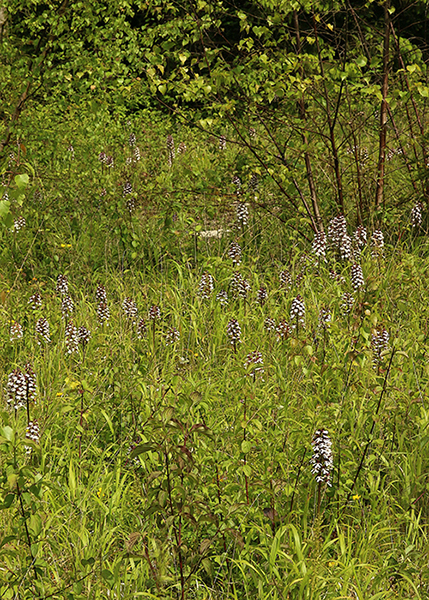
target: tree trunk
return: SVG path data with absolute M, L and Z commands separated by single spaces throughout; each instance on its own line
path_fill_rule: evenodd
M 333 118 L 331 112 L 331 105 L 329 97 L 329 93 L 326 84 L 325 77 L 324 66 L 319 43 L 319 39 L 316 24 L 316 20 L 313 14 L 313 28 L 316 41 L 316 46 L 318 55 L 320 72 L 322 78 L 324 95 L 326 104 L 326 115 L 329 131 L 329 137 L 333 161 L 338 196 L 337 199 L 340 211 L 344 214 L 345 210 L 343 189 L 339 158 L 335 135 L 335 128 L 343 87 L 343 81 L 341 84 L 337 100 L 337 105 Z
M 384 34 L 383 63 L 383 75 L 381 91 L 382 95 L 382 99 L 380 111 L 379 151 L 377 171 L 376 193 L 375 206 L 376 210 L 380 208 L 383 202 L 384 194 L 385 162 L 387 127 L 387 117 L 388 113 L 387 106 L 388 81 L 389 69 L 389 53 L 390 31 L 390 16 L 389 12 L 390 4 L 390 0 L 386 0 L 384 4 L 384 21 L 385 25 Z
M 0 44 L 3 40 L 3 37 L 6 37 L 7 22 L 7 18 L 8 14 L 7 15 L 7 10 L 4 6 L 0 6 Z
M 318 232 L 324 231 L 322 219 L 320 213 L 313 176 L 309 152 L 305 149 L 304 156 L 307 177 L 312 205 Z M 308 141 L 305 130 L 306 116 L 305 104 L 302 95 L 298 102 L 299 112 L 304 125 L 302 132 L 302 140 L 306 149 L 308 147 Z M 296 39 L 297 55 L 300 56 L 301 52 L 301 46 L 299 24 L 297 11 L 295 9 L 294 13 L 295 35 Z M 303 71 L 301 66 L 300 71 L 302 77 Z

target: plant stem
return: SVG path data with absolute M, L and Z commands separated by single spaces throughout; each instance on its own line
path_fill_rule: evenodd
M 170 509 L 171 516 L 173 517 L 173 529 L 176 542 L 177 549 L 179 560 L 179 565 L 181 586 L 181 590 L 180 599 L 184 600 L 185 596 L 185 583 L 183 567 L 183 559 L 181 549 L 181 525 L 180 514 L 179 517 L 179 531 L 178 531 L 174 515 L 172 496 L 171 484 L 171 480 L 168 455 L 168 451 L 165 451 L 165 458 L 167 478 L 167 486 Z
M 243 437 L 243 441 L 247 440 L 246 439 L 246 429 L 247 431 L 246 422 L 246 399 L 245 397 L 243 401 L 244 413 L 244 420 Z M 246 473 L 244 473 L 245 477 L 245 485 L 246 499 L 248 506 L 249 504 L 249 496 L 248 479 Z M 246 455 L 245 453 L 244 458 L 244 462 L 245 466 L 247 464 Z
M 372 436 L 375 426 L 376 421 L 374 418 L 369 434 L 369 438 L 364 450 L 357 470 L 347 497 L 344 506 L 348 505 L 350 498 L 358 477 L 362 468 L 367 452 L 372 440 Z M 383 387 L 380 396 L 378 404 L 374 416 L 377 416 L 379 412 L 381 406 L 381 402 L 386 390 L 388 377 L 390 372 L 394 356 L 396 352 L 396 348 L 393 348 L 392 352 L 385 377 Z
M 316 518 L 318 519 L 320 514 L 321 500 L 321 492 L 322 482 L 319 481 L 318 483 L 317 500 L 317 509 Z
M 35 565 L 35 558 L 32 553 L 31 545 L 32 545 L 31 539 L 27 524 L 27 520 L 25 514 L 22 497 L 22 493 L 20 489 L 18 482 L 17 485 L 17 491 L 20 504 L 21 512 L 23 520 L 26 536 L 29 552 L 31 557 L 31 561 L 33 568 L 34 575 L 35 579 L 39 579 Z
M 376 210 L 380 208 L 382 204 L 384 196 L 385 161 L 387 126 L 387 99 L 388 87 L 389 65 L 389 52 L 390 30 L 390 17 L 389 12 L 390 4 L 390 0 L 385 0 L 384 5 L 384 13 L 385 27 L 384 36 L 383 59 L 383 76 L 381 94 L 382 92 L 382 99 L 380 111 L 379 155 L 378 161 L 377 172 L 376 193 L 375 206 Z

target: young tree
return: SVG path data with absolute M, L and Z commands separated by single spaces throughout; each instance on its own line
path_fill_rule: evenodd
M 136 39 L 137 35 L 130 22 L 133 12 L 129 0 L 108 0 L 77 3 L 66 0 L 60 2 L 35 0 L 4 0 L 0 9 L 0 62 L 2 66 L 0 73 L 0 91 L 2 103 L 0 134 L 0 160 L 16 134 L 21 113 L 30 102 L 54 103 L 64 107 L 74 98 L 92 98 L 114 89 L 130 85 L 135 71 L 142 69 L 142 63 Z

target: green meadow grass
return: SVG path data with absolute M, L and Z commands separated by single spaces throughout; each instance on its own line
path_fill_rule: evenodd
M 271 213 L 259 206 L 273 192 L 268 181 L 256 194 L 242 196 L 249 206 L 249 223 L 237 224 L 235 187 L 231 183 L 231 166 L 237 158 L 230 148 L 222 156 L 212 141 L 198 141 L 181 131 L 188 150 L 168 168 L 164 133 L 137 136 L 142 157 L 130 165 L 125 133 L 113 128 L 109 142 L 103 148 L 100 132 L 85 145 L 83 133 L 76 132 L 75 158 L 55 141 L 43 153 L 36 144 L 21 169 L 31 172 L 24 204 L 12 203 L 13 217 L 25 216 L 27 225 L 17 233 L 3 226 L 0 289 L 1 447 L 0 598 L 66 598 L 331 599 L 428 598 L 428 472 L 429 464 L 427 242 L 422 232 L 412 230 L 406 218 L 385 231 L 384 256 L 372 257 L 369 241 L 360 258 L 366 285 L 356 292 L 351 283 L 351 260 L 340 261 L 332 249 L 327 262 L 315 260 L 311 244 L 288 227 L 299 223 L 299 214 L 283 224 L 274 201 Z M 68 355 L 60 295 L 55 289 L 58 274 L 68 277 L 74 325 L 92 331 L 89 343 Z M 9 374 L 30 362 L 37 377 L 37 400 L 15 411 L 7 401 Z M 311 471 L 312 442 L 316 429 L 328 429 L 333 452 L 332 486 L 319 485 Z M 284 340 L 264 326 L 266 318 L 289 321 L 292 302 L 299 293 L 305 304 L 305 327 L 299 323 Z M 102 325 L 97 321 L 97 285 L 105 285 L 111 319 Z M 237 271 L 251 284 L 246 298 L 233 298 L 231 281 Z M 390 335 L 388 345 L 375 362 L 372 336 L 384 327 Z M 34 326 L 42 315 L 49 321 L 51 343 L 38 344 Z M 204 272 L 213 276 L 214 290 L 205 299 L 197 292 Z M 241 327 L 241 343 L 232 344 L 227 333 L 229 320 L 236 319 Z M 40 425 L 39 442 L 26 441 L 28 415 Z M 242 263 L 235 267 L 227 253 L 232 240 L 242 247 Z M 134 323 L 121 307 L 125 297 L 135 300 L 139 314 Z M 122 185 L 132 182 L 136 208 L 128 212 Z M 247 356 L 256 350 L 262 354 L 263 371 L 245 365 Z M 114 155 L 115 165 L 110 171 L 96 157 L 104 149 Z M 15 321 L 23 326 L 23 338 L 10 342 L 10 326 Z M 42 307 L 33 312 L 27 301 L 36 291 L 42 295 Z M 342 310 L 344 292 L 353 293 L 354 302 L 349 315 Z M 325 328 L 319 325 L 320 309 L 330 307 L 332 318 Z M 286 268 L 291 274 L 292 286 L 283 287 L 279 275 Z M 262 306 L 256 301 L 259 287 L 267 288 L 267 300 Z M 153 321 L 148 317 L 151 306 L 160 306 L 161 319 Z M 175 344 L 166 343 L 172 326 L 181 334 Z M 224 289 L 229 295 L 226 307 L 215 296 Z M 146 333 L 140 340 L 137 322 L 145 320 Z

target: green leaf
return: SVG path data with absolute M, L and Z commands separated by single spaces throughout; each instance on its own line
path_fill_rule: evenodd
M 252 445 L 249 441 L 245 440 L 243 440 L 241 444 L 241 448 L 242 452 L 246 454 L 247 453 L 251 451 Z
M 18 188 L 24 188 L 28 185 L 29 181 L 29 177 L 28 174 L 24 173 L 25 174 L 20 174 L 15 176 L 14 180 Z
M 0 549 L 5 545 L 9 543 L 11 541 L 16 539 L 16 536 L 12 535 L 8 536 L 7 536 L 1 540 L 0 545 Z
M 242 467 L 243 471 L 243 473 L 248 477 L 250 477 L 252 472 L 251 467 L 247 464 Z
M 14 473 L 10 473 L 7 477 L 8 487 L 9 485 L 9 490 L 15 489 L 18 478 L 18 474 Z
M 130 455 L 131 460 L 132 459 L 138 456 L 143 453 L 156 450 L 156 446 L 154 444 L 148 443 L 144 443 L 137 446 L 137 447 L 133 449 Z
M 9 426 L 4 426 L 1 430 L 1 434 L 3 438 L 4 438 L 8 441 L 12 442 L 14 438 L 14 433 L 13 429 Z
M 10 210 L 10 202 L 7 200 L 1 200 L 0 203 L 0 217 L 2 218 L 4 218 L 9 214 Z
M 40 533 L 42 530 L 42 521 L 39 515 L 37 514 L 33 514 L 28 521 L 28 527 L 33 536 L 37 537 Z
M 109 570 L 108 569 L 104 569 L 102 572 L 102 576 L 109 585 L 112 586 L 114 585 L 114 577 L 113 573 Z
M 6 495 L 6 496 L 3 503 L 0 506 L 1 509 L 9 509 L 12 504 L 15 498 L 15 494 L 11 493 L 10 493 Z

